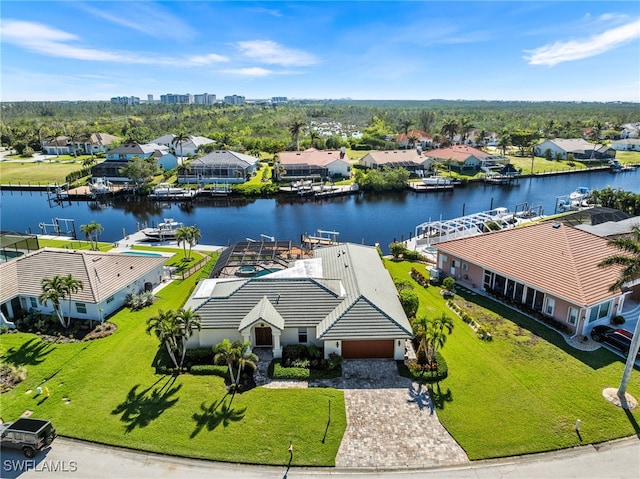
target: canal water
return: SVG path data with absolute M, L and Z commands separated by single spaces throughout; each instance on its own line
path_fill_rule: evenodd
M 447 192 L 361 193 L 357 195 L 318 200 L 281 197 L 274 199 L 219 198 L 180 203 L 119 199 L 101 203 L 90 201 L 57 202 L 49 200 L 45 192 L 2 191 L 0 196 L 1 230 L 8 231 L 43 233 L 40 223 L 51 224 L 54 218 L 74 220 L 69 227 L 75 226 L 77 236 L 81 238 L 80 225 L 95 221 L 103 226 L 102 241 L 116 241 L 144 226 L 152 226 L 166 218 L 172 218 L 187 225 L 198 225 L 202 234 L 201 243 L 223 246 L 249 238 L 259 240 L 263 234 L 279 240 L 299 240 L 302 233 L 314 234 L 320 229 L 340 232 L 339 240 L 372 245 L 379 242 L 385 252 L 394 239 L 408 238 L 418 224 L 430 220 L 447 219 L 503 206 L 511 210 L 526 202 L 530 207 L 543 206 L 545 214 L 554 214 L 557 198 L 569 194 L 580 186 L 601 189 L 607 186 L 640 193 L 640 169 L 613 174 L 608 171 L 601 171 L 519 179 L 518 186 L 496 186 L 481 184 L 473 184 Z

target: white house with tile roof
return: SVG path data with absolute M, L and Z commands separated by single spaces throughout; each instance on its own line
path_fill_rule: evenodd
M 430 169 L 433 164 L 433 160 L 420 150 L 414 149 L 398 150 L 370 151 L 359 160 L 359 164 L 364 167 L 377 169 L 385 167 L 393 168 L 398 167 L 404 168 L 411 172 L 416 172 Z
M 184 306 L 192 309 L 201 316 L 202 330 L 193 332 L 188 347 L 210 347 L 225 339 L 250 341 L 254 347 L 271 347 L 275 357 L 281 357 L 283 346 L 291 344 L 314 344 L 324 348 L 325 357 L 335 352 L 346 358 L 393 358 L 399 360 L 404 359 L 406 339 L 412 338 L 412 330 L 398 297 L 397 289 L 374 247 L 346 243 L 315 250 L 315 258 L 296 261 L 295 266 L 264 276 L 246 279 L 209 279 L 202 281 Z
M 37 300 L 42 292 L 41 284 L 43 279 L 50 279 L 57 275 L 65 276 L 69 274 L 82 282 L 83 288 L 71 296 L 71 318 L 83 319 L 103 320 L 125 304 L 126 296 L 130 293 L 137 293 L 154 287 L 167 279 L 167 273 L 163 265 L 168 258 L 160 256 L 147 256 L 131 254 L 78 251 L 54 248 L 45 248 L 4 263 L 0 264 L 0 308 L 5 318 L 10 319 L 35 309 L 50 315 L 54 310 L 50 303 L 43 305 Z M 64 314 L 69 315 L 69 302 L 65 300 L 60 303 Z
M 193 159 L 184 167 L 179 168 L 178 183 L 204 183 L 208 184 L 217 183 L 243 183 L 254 174 L 257 170 L 259 158 L 249 155 L 228 150 L 215 150 L 204 156 Z
M 618 278 L 619 268 L 601 268 L 597 266 L 602 260 L 620 252 L 614 247 L 609 245 L 607 239 L 558 222 L 547 222 L 443 242 L 436 244 L 438 268 L 445 274 L 454 278 L 461 284 L 493 293 L 506 301 L 525 306 L 563 324 L 576 334 L 587 334 L 594 325 L 610 322 L 611 317 L 621 314 L 626 296 L 639 294 L 634 288 L 611 292 L 608 287 Z

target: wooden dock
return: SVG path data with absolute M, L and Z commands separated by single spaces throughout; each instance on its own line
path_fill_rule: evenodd
M 428 192 L 449 191 L 453 191 L 455 184 L 431 185 L 426 185 L 421 182 L 408 182 L 408 188 L 415 192 Z
M 298 187 L 282 187 L 278 190 L 282 193 L 293 195 L 297 195 L 301 197 L 313 197 L 318 199 L 354 194 L 360 192 L 356 184 L 343 185 L 332 185 L 328 186 L 323 184 L 317 185 Z

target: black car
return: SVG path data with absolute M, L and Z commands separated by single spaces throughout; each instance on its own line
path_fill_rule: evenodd
M 607 344 L 619 350 L 626 356 L 628 355 L 633 337 L 632 333 L 623 329 L 616 329 L 609 326 L 600 325 L 594 327 L 591 332 L 591 338 L 595 341 Z M 637 356 L 640 358 L 640 351 Z
M 23 417 L 14 422 L 0 424 L 0 441 L 1 448 L 11 448 L 21 450 L 26 458 L 32 458 L 38 452 L 50 445 L 57 435 L 56 431 L 50 421 L 32 418 Z

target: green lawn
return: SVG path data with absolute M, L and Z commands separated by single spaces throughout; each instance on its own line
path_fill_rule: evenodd
M 287 449 L 290 439 L 295 445 L 294 465 L 332 465 L 346 426 L 343 391 L 322 388 L 271 390 L 259 387 L 230 398 L 221 379 L 214 376 L 156 376 L 154 362 L 159 349 L 156 339 L 144 333 L 145 320 L 159 309 L 178 309 L 204 272 L 181 282 L 174 282 L 159 292 L 160 299 L 150 308 L 138 312 L 122 311 L 111 319 L 119 328 L 113 336 L 92 342 L 48 345 L 31 334 L 5 334 L 0 337 L 0 353 L 4 360 L 28 367 L 28 377 L 20 386 L 2 396 L 2 418 L 13 418 L 30 409 L 36 417 L 52 418 L 61 435 L 170 454 L 235 462 L 283 464 L 289 459 Z M 618 385 L 624 367 L 621 359 L 606 350 L 588 353 L 572 350 L 558 334 L 529 319 L 480 296 L 461 291 L 455 299 L 492 327 L 493 342 L 480 341 L 474 332 L 447 308 L 437 287 L 422 288 L 415 285 L 420 298 L 419 315 L 440 315 L 444 310 L 454 318 L 455 328 L 442 351 L 448 365 L 449 377 L 432 388 L 440 420 L 472 459 L 524 454 L 581 445 L 574 429 L 576 418 L 581 420 L 582 443 L 596 443 L 639 433 L 639 411 L 628 413 L 602 399 L 602 388 Z M 425 268 L 417 263 L 385 261 L 393 276 L 408 279 L 410 267 Z M 640 373 L 633 371 L 628 391 L 640 399 Z M 47 386 L 52 393 L 50 398 L 33 397 L 38 385 Z M 327 425 L 328 400 L 331 400 L 331 422 Z M 480 308 L 489 304 L 495 314 Z
M 321 388 L 276 390 L 258 387 L 234 397 L 228 396 L 222 379 L 214 376 L 161 376 L 155 374 L 154 362 L 158 349 L 157 339 L 144 333 L 146 319 L 160 309 L 179 309 L 201 275 L 196 274 L 182 282 L 174 282 L 159 292 L 160 299 L 152 307 L 136 312 L 124 310 L 110 319 L 118 325 L 118 331 L 110 337 L 91 342 L 49 345 L 30 334 L 5 334 L 1 336 L 0 351 L 4 360 L 27 366 L 29 376 L 22 384 L 2 397 L 2 418 L 15 418 L 27 410 L 33 411 L 35 417 L 51 418 L 61 435 L 82 439 L 163 453 L 233 462 L 283 464 L 287 463 L 289 440 L 295 445 L 294 465 L 332 466 L 347 422 L 342 391 Z M 47 385 L 52 393 L 48 400 L 25 392 Z M 327 428 L 327 407 L 331 399 L 331 421 Z
M 69 162 L 57 162 L 54 160 L 51 162 L 33 162 L 33 161 L 21 163 L 15 162 L 0 162 L 0 175 L 2 178 L 2 184 L 26 184 L 36 185 L 40 184 L 44 186 L 50 184 L 58 183 L 60 184 L 65 183 L 65 179 L 68 174 L 83 168 L 81 161 Z
M 47 247 L 63 248 L 75 250 L 91 250 L 91 245 L 89 241 L 79 240 L 68 240 L 46 239 L 39 236 L 38 241 L 40 248 Z M 98 250 L 103 252 L 111 250 L 115 246 L 111 243 L 98 242 Z
M 438 415 L 442 423 L 473 460 L 478 459 L 531 453 L 575 446 L 586 443 L 595 443 L 640 433 L 640 411 L 626 412 L 608 403 L 601 395 L 604 387 L 618 387 L 624 365 L 621 358 L 604 349 L 593 352 L 582 352 L 569 347 L 559 334 L 522 315 L 478 295 L 460 292 L 455 299 L 485 316 L 482 321 L 491 326 L 494 340 L 490 342 L 479 340 L 474 331 L 446 307 L 437 287 L 422 288 L 415 284 L 421 300 L 418 315 L 434 316 L 446 311 L 454 320 L 456 328 L 441 351 L 448 364 L 449 377 L 433 388 Z M 385 261 L 393 276 L 408 279 L 410 267 L 425 268 L 414 263 Z M 640 400 L 640 372 L 634 370 L 627 390 Z M 574 430 L 576 419 L 581 419 L 582 443 Z M 483 304 L 497 312 L 493 315 L 480 309 Z

